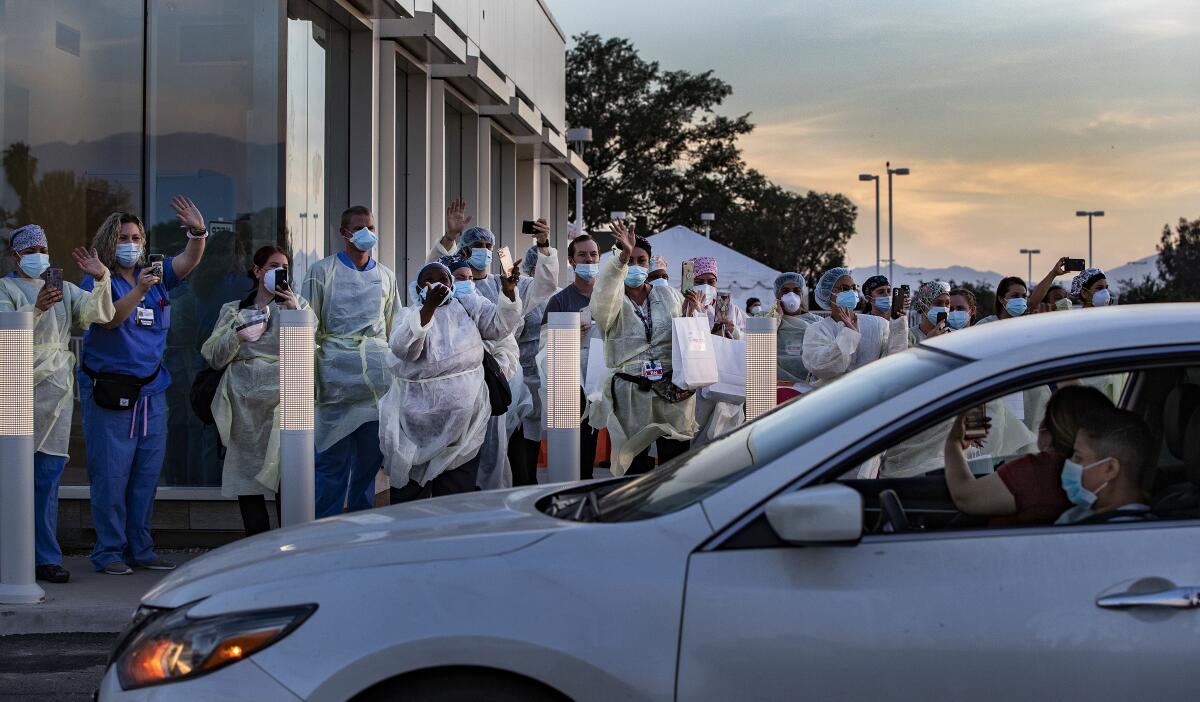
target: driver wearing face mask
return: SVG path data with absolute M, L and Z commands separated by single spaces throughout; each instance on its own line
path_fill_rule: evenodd
M 1097 418 L 1077 433 L 1073 455 L 1064 463 L 1060 484 L 1073 506 L 1062 514 L 1055 523 L 1066 524 L 1143 520 L 1152 517 L 1140 479 L 1152 466 L 1155 450 L 1155 441 L 1145 421 L 1135 414 L 1124 410 L 1114 410 Z

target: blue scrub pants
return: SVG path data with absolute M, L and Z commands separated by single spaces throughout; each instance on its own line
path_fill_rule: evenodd
M 323 452 L 317 452 L 315 458 L 315 517 L 320 518 L 341 514 L 344 504 L 347 512 L 363 510 L 373 507 L 374 497 L 374 479 L 383 462 L 383 458 L 379 443 L 379 421 L 372 421 L 364 424 Z
M 58 507 L 58 487 L 67 461 L 66 457 L 37 452 L 34 455 L 35 491 L 35 552 L 37 566 L 62 564 L 62 553 L 56 538 Z
M 92 516 L 98 539 L 90 559 L 98 572 L 114 561 L 123 561 L 132 567 L 156 560 L 151 535 L 151 520 L 156 490 L 165 454 L 167 435 L 167 406 L 165 393 L 143 396 L 133 412 L 108 410 L 100 407 L 93 401 L 91 383 L 81 384 L 81 401 L 89 478 Z

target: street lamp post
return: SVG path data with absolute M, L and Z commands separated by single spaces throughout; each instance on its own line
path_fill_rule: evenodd
M 1027 255 L 1028 259 L 1028 271 L 1027 284 L 1032 286 L 1032 255 L 1039 254 L 1041 253 L 1040 249 L 1028 249 L 1022 248 L 1019 253 Z
M 859 174 L 859 181 L 874 181 L 875 187 L 875 223 L 876 243 L 875 272 L 877 276 L 880 272 L 881 254 L 880 225 L 880 179 L 879 175 L 865 174 Z
M 587 143 L 592 142 L 592 129 L 584 127 L 576 127 L 566 129 L 566 140 L 574 145 L 574 149 L 582 159 Z M 583 178 L 580 174 L 575 180 L 575 204 L 576 214 L 575 223 L 576 231 L 575 236 L 583 234 Z
M 1076 211 L 1076 217 L 1082 217 L 1086 216 L 1088 219 L 1088 268 L 1092 267 L 1093 263 L 1093 255 L 1092 238 L 1093 226 L 1092 221 L 1094 217 L 1102 217 L 1105 215 L 1104 211 Z
M 709 212 L 704 212 L 700 214 L 700 219 L 703 223 L 706 238 L 711 239 L 711 226 L 713 221 L 715 221 L 715 213 Z
M 901 176 L 910 174 L 910 169 L 906 167 L 891 168 L 889 160 L 886 165 L 888 175 L 889 215 L 889 281 L 894 280 L 894 274 L 893 267 L 895 259 L 894 253 L 893 226 L 893 221 L 892 176 L 897 175 Z

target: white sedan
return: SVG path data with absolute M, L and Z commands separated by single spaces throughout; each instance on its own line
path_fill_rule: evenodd
M 1200 692 L 1193 648 L 1200 633 L 1200 499 L 1200 305 L 1176 304 L 1042 314 L 959 332 L 867 366 L 641 478 L 479 493 L 351 514 L 249 538 L 190 562 L 152 589 L 119 645 L 102 683 L 99 700 L 511 700 L 958 699 L 1197 700 Z M 1162 430 L 1162 453 L 1147 496 L 1154 519 L 1080 525 L 995 528 L 960 518 L 938 473 L 899 479 L 847 480 L 857 466 L 984 401 L 1038 398 L 1058 381 L 1085 377 Z

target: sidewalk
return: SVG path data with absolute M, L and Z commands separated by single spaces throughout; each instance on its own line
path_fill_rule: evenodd
M 84 556 L 65 557 L 63 566 L 71 572 L 71 581 L 63 585 L 37 581 L 47 595 L 42 603 L 34 605 L 14 605 L 0 604 L 0 635 L 66 633 L 82 632 L 91 633 L 114 633 L 122 631 L 139 603 L 141 596 L 168 573 L 160 571 L 135 570 L 133 574 L 120 576 L 107 575 L 95 572 L 88 558 Z M 163 557 L 181 564 L 203 554 L 199 552 L 180 552 L 162 551 Z

